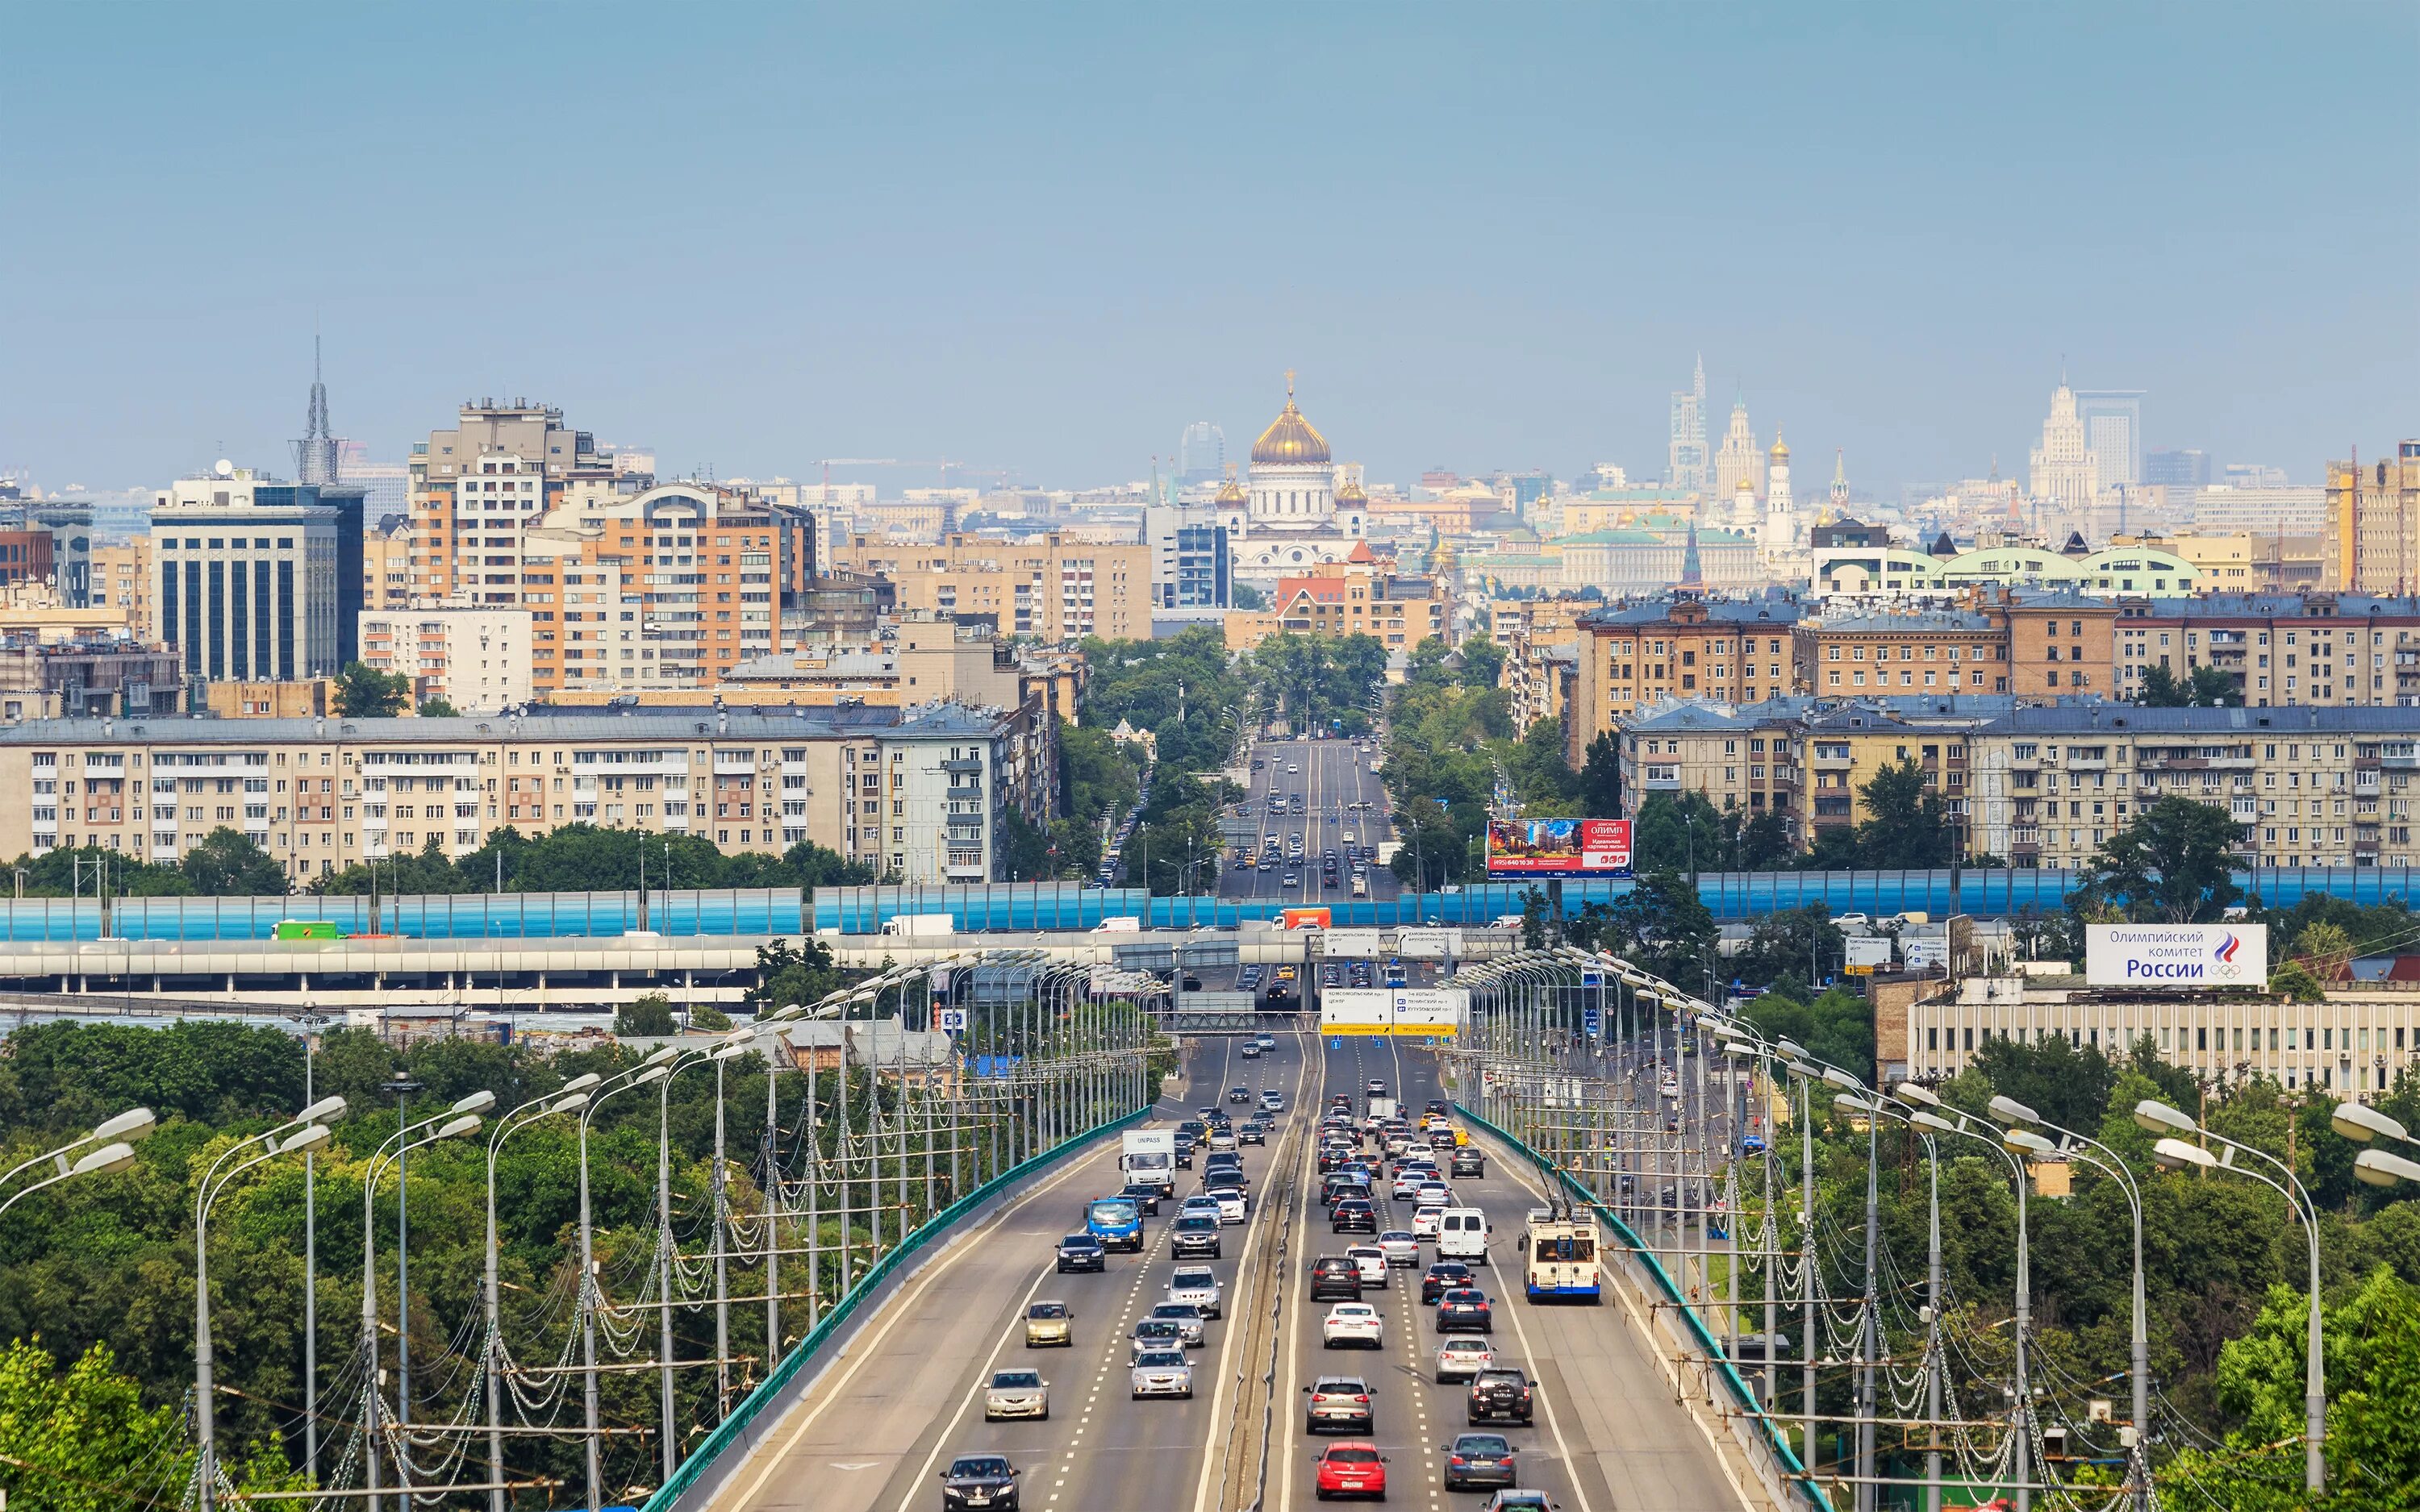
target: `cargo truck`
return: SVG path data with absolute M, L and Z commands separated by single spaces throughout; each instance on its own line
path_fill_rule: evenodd
M 1120 1167 L 1129 1182 L 1149 1182 L 1158 1187 L 1164 1196 L 1173 1196 L 1173 1171 L 1175 1167 L 1175 1132 L 1171 1130 L 1130 1130 L 1124 1133 Z

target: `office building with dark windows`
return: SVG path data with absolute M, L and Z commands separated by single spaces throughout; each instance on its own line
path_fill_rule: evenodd
M 276 482 L 223 463 L 211 475 L 178 480 L 158 495 L 151 518 L 153 604 L 159 639 L 177 651 L 186 683 L 322 677 L 341 671 L 350 633 L 339 579 L 346 512 L 322 499 L 318 486 Z M 358 611 L 359 585 L 355 580 L 352 609 Z

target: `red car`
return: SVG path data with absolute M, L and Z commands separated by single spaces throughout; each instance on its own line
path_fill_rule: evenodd
M 1349 1442 L 1329 1445 L 1318 1460 L 1315 1494 L 1320 1501 L 1339 1496 L 1365 1496 L 1383 1501 L 1387 1492 L 1386 1459 L 1370 1442 Z

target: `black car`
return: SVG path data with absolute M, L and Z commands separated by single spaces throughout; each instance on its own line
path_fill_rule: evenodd
M 1444 1291 L 1436 1304 L 1435 1327 L 1439 1333 L 1457 1332 L 1492 1333 L 1492 1306 L 1484 1293 L 1477 1288 L 1465 1287 Z
M 1359 1267 L 1350 1257 L 1325 1257 L 1315 1260 L 1312 1268 L 1311 1295 L 1311 1301 L 1360 1301 L 1362 1292 Z
M 1374 1234 L 1377 1230 L 1373 1205 L 1365 1198 L 1347 1196 L 1337 1201 L 1331 1212 L 1331 1231 L 1335 1233 L 1360 1232 Z
M 1471 1381 L 1466 1398 L 1466 1418 L 1471 1426 L 1491 1421 L 1512 1421 L 1525 1426 L 1531 1423 L 1534 1410 L 1532 1387 L 1520 1368 L 1481 1369 Z
M 1484 1178 L 1484 1158 L 1480 1150 L 1472 1147 L 1463 1147 L 1456 1149 L 1450 1161 L 1450 1174 L 1453 1177 Z
M 1179 1131 L 1174 1137 L 1174 1164 L 1177 1168 L 1191 1169 L 1196 1145 L 1195 1138 Z
M 1219 1228 L 1217 1219 L 1204 1215 L 1190 1215 L 1177 1218 L 1171 1230 L 1171 1248 L 1172 1257 L 1179 1258 L 1207 1257 L 1218 1258 L 1221 1254 Z
M 992 1454 L 957 1456 L 940 1474 L 942 1485 L 942 1507 L 948 1512 L 970 1508 L 1003 1509 L 1007 1512 L 1016 1512 L 1019 1505 L 1017 1472 L 1004 1456 Z
M 1106 1272 L 1106 1251 L 1101 1240 L 1089 1233 L 1078 1233 L 1065 1236 L 1058 1243 L 1055 1270 L 1060 1273 L 1084 1271 Z
M 1444 1488 L 1450 1491 L 1493 1487 L 1512 1487 L 1517 1484 L 1515 1455 L 1512 1444 L 1503 1435 L 1491 1433 L 1467 1433 L 1457 1436 L 1445 1446 L 1446 1459 L 1443 1474 Z
M 1469 1267 L 1464 1261 L 1437 1261 L 1430 1265 L 1423 1276 L 1420 1288 L 1420 1299 L 1423 1304 L 1435 1304 L 1445 1292 L 1468 1287 L 1472 1278 Z
M 1254 1120 L 1249 1121 L 1237 1130 L 1238 1144 L 1252 1144 L 1265 1147 L 1268 1126 L 1264 1122 Z
M 1157 1216 L 1162 1195 L 1160 1187 L 1155 1182 L 1130 1182 L 1122 1189 L 1119 1196 L 1136 1203 L 1141 1214 Z
M 1232 1103 L 1249 1103 L 1254 1101 L 1254 1094 L 1249 1087 L 1238 1086 L 1230 1088 L 1226 1099 Z

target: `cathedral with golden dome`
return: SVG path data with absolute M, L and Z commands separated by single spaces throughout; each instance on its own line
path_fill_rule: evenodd
M 1328 442 L 1302 413 L 1294 395 L 1294 374 L 1288 373 L 1284 408 L 1250 448 L 1249 478 L 1241 483 L 1231 475 L 1214 500 L 1219 524 L 1228 532 L 1234 579 L 1273 585 L 1277 578 L 1319 563 L 1345 561 L 1368 533 L 1368 499 L 1357 481 L 1339 486 Z

